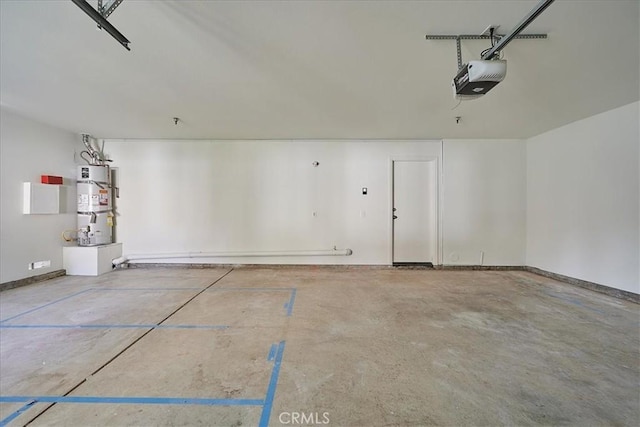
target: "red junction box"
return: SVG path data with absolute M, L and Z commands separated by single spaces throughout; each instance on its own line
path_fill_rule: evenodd
M 43 175 L 41 175 L 41 183 L 46 184 L 55 184 L 62 185 L 63 183 L 63 178 L 59 176 Z

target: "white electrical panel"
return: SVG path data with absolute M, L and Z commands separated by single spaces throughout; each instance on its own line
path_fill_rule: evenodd
M 23 214 L 56 214 L 60 213 L 60 186 L 58 185 L 23 182 Z

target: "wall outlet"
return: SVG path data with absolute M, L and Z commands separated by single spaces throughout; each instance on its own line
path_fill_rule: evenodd
M 50 267 L 51 265 L 51 261 L 49 260 L 45 260 L 47 261 L 41 261 L 29 263 L 28 267 L 30 271 L 31 270 L 47 267 Z

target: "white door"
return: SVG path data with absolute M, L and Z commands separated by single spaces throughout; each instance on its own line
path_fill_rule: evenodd
M 437 244 L 438 240 L 437 231 L 437 160 L 431 160 L 407 161 L 393 160 L 393 263 L 437 263 Z

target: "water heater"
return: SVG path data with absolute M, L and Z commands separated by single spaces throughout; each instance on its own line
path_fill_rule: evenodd
M 113 210 L 112 199 L 111 173 L 108 165 L 87 165 L 77 166 L 77 193 L 78 201 L 77 206 L 78 246 L 94 246 L 112 243 Z

